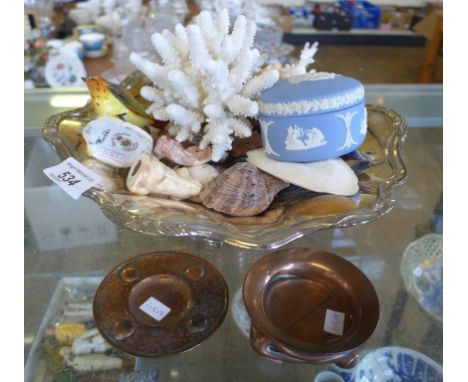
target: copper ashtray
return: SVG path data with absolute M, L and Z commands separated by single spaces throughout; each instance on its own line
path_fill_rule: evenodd
M 249 271 L 245 279 L 243 292 L 245 305 L 252 321 L 250 342 L 255 351 L 261 355 L 276 361 L 285 362 L 325 363 L 334 362 L 344 367 L 352 365 L 358 357 L 357 348 L 371 336 L 379 320 L 379 304 L 377 295 L 370 281 L 356 266 L 337 255 L 316 249 L 289 249 L 269 253 L 254 264 Z
M 228 290 L 225 280 L 215 267 L 206 260 L 185 253 L 169 251 L 162 251 L 138 255 L 119 264 L 106 275 L 99 286 L 94 297 L 93 312 L 97 327 L 103 337 L 118 350 L 140 357 L 157 358 L 181 353 L 194 347 L 210 336 L 223 321 L 228 307 Z

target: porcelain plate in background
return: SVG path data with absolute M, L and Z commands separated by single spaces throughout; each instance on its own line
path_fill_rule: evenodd
M 368 353 L 358 364 L 355 371 L 354 378 L 355 382 L 443 382 L 442 367 L 430 358 L 421 353 L 407 348 L 395 346 L 396 347 L 383 347 Z

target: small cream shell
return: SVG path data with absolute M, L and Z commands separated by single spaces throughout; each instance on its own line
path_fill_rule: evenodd
M 132 192 L 139 195 L 155 194 L 156 195 L 167 195 L 177 199 L 186 199 L 197 195 L 201 192 L 202 186 L 200 182 L 191 178 L 182 176 L 175 171 L 164 164 L 151 154 L 143 153 L 131 168 L 127 177 L 127 188 Z
M 82 162 L 83 166 L 84 165 L 92 171 L 101 176 L 102 180 L 100 185 L 97 185 L 103 190 L 109 192 L 115 191 L 120 188 L 124 188 L 124 180 L 117 173 L 124 170 L 119 170 L 108 165 L 93 158 L 89 158 Z
M 207 164 L 203 164 L 198 166 L 186 167 L 182 167 L 175 170 L 182 176 L 191 178 L 197 180 L 204 186 L 206 185 L 219 174 L 219 171 L 212 166 Z

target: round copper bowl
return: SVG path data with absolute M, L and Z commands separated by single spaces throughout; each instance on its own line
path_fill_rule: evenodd
M 356 266 L 337 255 L 316 249 L 288 249 L 269 253 L 254 264 L 250 269 L 245 279 L 243 292 L 245 306 L 252 320 L 251 343 L 255 350 L 262 355 L 279 360 L 318 363 L 329 362 L 348 357 L 347 364 L 355 358 L 352 351 L 369 338 L 378 323 L 379 315 L 379 304 L 377 295 L 370 281 Z M 344 323 L 341 335 L 333 334 L 323 329 L 327 310 L 344 313 Z
M 189 254 L 170 251 L 163 251 L 142 254 L 124 261 L 116 266 L 104 277 L 95 294 L 93 305 L 94 318 L 98 329 L 103 337 L 118 350 L 140 357 L 156 358 L 177 354 L 190 349 L 199 344 L 215 331 L 224 319 L 228 306 L 228 290 L 224 279 L 214 266 L 205 260 Z M 156 301 L 156 308 L 153 302 L 151 315 L 141 308 L 149 301 Z M 169 308 L 169 312 L 161 310 L 160 303 Z

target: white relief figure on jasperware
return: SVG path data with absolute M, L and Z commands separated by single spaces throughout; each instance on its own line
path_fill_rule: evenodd
M 292 84 L 298 84 L 307 81 L 311 81 L 326 80 L 335 78 L 338 75 L 334 73 L 324 72 L 310 72 L 305 74 L 294 76 L 288 79 L 288 82 Z
M 296 125 L 292 126 L 289 126 L 287 136 L 285 142 L 285 150 L 303 150 L 318 147 L 326 144 L 327 142 L 322 132 L 316 128 L 314 128 L 307 130 L 300 128 Z
M 279 154 L 274 151 L 271 146 L 269 141 L 268 134 L 268 130 L 270 126 L 275 122 L 271 120 L 269 121 L 264 120 L 260 120 L 260 125 L 262 129 L 264 140 L 264 149 L 266 154 L 275 155 L 275 156 L 279 156 Z
M 344 115 L 342 114 L 336 114 L 336 116 L 344 121 L 346 130 L 346 136 L 344 144 L 339 148 L 338 147 L 337 151 L 343 150 L 342 149 L 350 147 L 358 143 L 354 141 L 352 137 L 351 130 L 351 125 L 352 119 L 357 113 L 356 111 L 352 112 L 347 111 Z
M 364 108 L 364 113 L 362 121 L 361 119 L 360 133 L 361 135 L 365 135 L 367 131 L 367 110 L 368 109 Z

